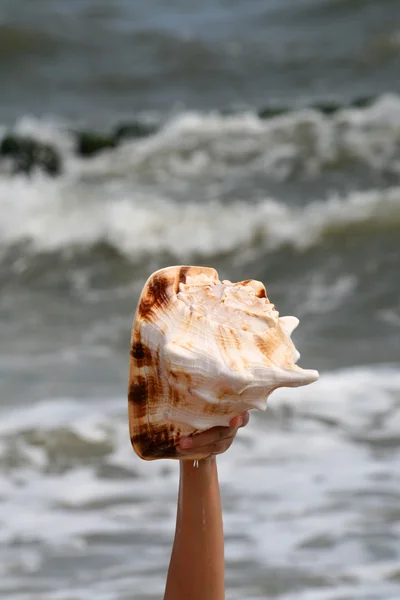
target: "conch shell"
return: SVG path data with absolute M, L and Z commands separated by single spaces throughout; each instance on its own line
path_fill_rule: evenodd
M 294 317 L 281 317 L 267 298 L 265 287 L 260 281 L 248 280 L 233 284 L 229 281 L 219 281 L 217 272 L 213 268 L 190 266 L 176 266 L 159 270 L 150 276 L 141 293 L 134 321 L 131 340 L 129 386 L 129 421 L 131 440 L 135 451 L 142 459 L 179 458 L 176 448 L 180 438 L 216 426 L 226 426 L 233 417 L 249 409 L 265 410 L 268 396 L 278 387 L 294 387 L 308 384 L 319 378 L 316 370 L 303 370 L 295 364 L 299 357 L 290 336 L 299 321 Z M 188 458 L 199 459 L 204 456 L 198 451 Z

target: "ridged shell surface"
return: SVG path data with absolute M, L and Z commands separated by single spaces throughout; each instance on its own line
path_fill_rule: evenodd
M 264 285 L 256 280 L 248 280 L 237 283 L 219 280 L 217 271 L 211 268 L 191 266 L 175 266 L 156 271 L 146 282 L 140 297 L 132 329 L 129 382 L 129 423 L 131 440 L 135 451 L 142 459 L 178 458 L 176 449 L 180 438 L 216 426 L 227 426 L 231 418 L 249 409 L 265 410 L 268 396 L 278 387 L 294 387 L 308 384 L 319 378 L 316 370 L 304 370 L 295 364 L 299 357 L 290 336 L 299 321 L 294 317 L 281 317 L 268 299 Z M 192 454 L 191 459 L 202 458 L 202 453 Z

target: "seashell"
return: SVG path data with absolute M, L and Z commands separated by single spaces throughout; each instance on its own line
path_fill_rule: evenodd
M 129 382 L 129 423 L 132 446 L 142 459 L 179 458 L 176 448 L 180 438 L 216 426 L 227 426 L 232 418 L 249 409 L 265 410 L 267 399 L 273 390 L 282 386 L 294 387 L 308 384 L 319 378 L 316 370 L 304 370 L 295 364 L 300 356 L 289 337 L 300 321 L 294 317 L 280 317 L 274 306 L 268 299 L 264 285 L 260 281 L 248 280 L 237 283 L 219 280 L 217 271 L 213 268 L 190 266 L 176 266 L 159 270 L 150 276 L 141 293 L 132 329 Z M 187 457 L 193 460 L 205 457 L 200 450 Z

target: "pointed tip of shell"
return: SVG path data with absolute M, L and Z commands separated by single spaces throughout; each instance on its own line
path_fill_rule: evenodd
M 320 376 L 319 372 L 316 370 L 310 369 L 305 370 L 305 371 L 310 382 L 311 383 L 318 380 Z
M 318 371 L 317 370 L 309 369 L 304 369 L 300 367 L 296 366 L 295 369 L 298 375 L 302 374 L 301 375 L 301 385 L 305 385 L 310 384 L 318 380 L 320 376 Z
M 296 329 L 299 324 L 299 319 L 293 316 L 285 316 L 279 318 L 279 321 L 283 326 L 289 335 Z

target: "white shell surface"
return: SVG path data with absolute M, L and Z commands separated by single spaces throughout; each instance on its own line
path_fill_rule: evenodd
M 143 458 L 150 459 L 175 456 L 180 437 L 220 425 L 228 425 L 231 418 L 249 409 L 265 410 L 268 397 L 274 389 L 284 386 L 292 387 L 309 384 L 319 378 L 316 370 L 305 370 L 296 365 L 299 355 L 290 337 L 298 322 L 296 317 L 281 317 L 267 296 L 264 285 L 260 282 L 252 280 L 235 283 L 219 280 L 217 272 L 212 268 L 179 266 L 160 270 L 151 276 L 144 287 L 137 309 L 132 334 L 129 397 L 129 414 L 131 438 L 135 451 Z

